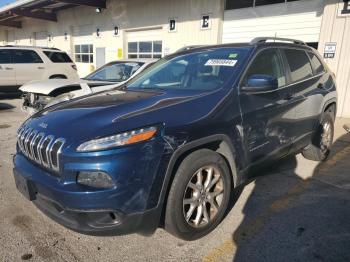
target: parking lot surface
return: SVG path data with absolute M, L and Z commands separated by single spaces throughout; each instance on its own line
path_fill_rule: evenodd
M 217 229 L 207 236 L 197 241 L 187 242 L 175 238 L 160 228 L 153 236 L 146 237 L 135 234 L 115 237 L 95 237 L 82 235 L 71 231 L 57 224 L 41 213 L 16 190 L 12 173 L 12 157 L 15 151 L 16 131 L 27 116 L 20 111 L 20 99 L 10 99 L 0 100 L 0 257 L 0 261 L 18 261 L 22 260 L 39 261 L 247 261 L 350 261 L 350 135 L 346 134 L 342 127 L 343 123 L 350 123 L 350 119 L 337 119 L 336 126 L 335 142 L 332 153 L 327 162 L 319 163 L 306 160 L 300 155 L 283 159 L 273 167 L 261 171 L 249 182 L 237 192 L 236 197 L 232 202 L 232 208 Z

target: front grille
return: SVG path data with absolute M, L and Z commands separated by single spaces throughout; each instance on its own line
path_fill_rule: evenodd
M 60 169 L 59 155 L 65 142 L 64 138 L 59 138 L 55 139 L 55 137 L 51 135 L 46 134 L 30 128 L 22 127 L 17 131 L 18 145 L 21 151 L 25 156 L 39 164 L 47 168 L 58 172 Z

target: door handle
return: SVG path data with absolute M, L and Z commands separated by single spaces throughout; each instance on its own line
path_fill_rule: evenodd
M 7 67 L 6 66 L 5 70 L 13 70 L 13 68 Z
M 38 67 L 37 69 L 38 69 L 42 70 L 46 68 L 42 67 Z

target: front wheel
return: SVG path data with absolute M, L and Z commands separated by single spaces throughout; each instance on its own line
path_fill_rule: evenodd
M 334 118 L 331 112 L 327 111 L 323 113 L 323 114 L 318 128 L 312 141 L 310 145 L 305 148 L 302 152 L 304 157 L 310 160 L 318 161 L 322 161 L 326 160 L 330 152 L 331 147 L 333 143 L 334 131 Z
M 192 153 L 183 160 L 178 169 L 174 178 L 168 197 L 165 218 L 165 229 L 170 233 L 184 240 L 195 240 L 211 232 L 220 222 L 224 216 L 228 206 L 231 189 L 231 175 L 228 167 L 224 159 L 216 152 L 206 149 L 202 149 Z

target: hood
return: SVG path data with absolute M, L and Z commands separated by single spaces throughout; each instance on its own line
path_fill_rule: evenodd
M 45 95 L 48 95 L 52 92 L 58 89 L 63 87 L 75 85 L 90 84 L 96 85 L 97 84 L 106 85 L 110 85 L 115 84 L 110 82 L 97 81 L 85 80 L 81 79 L 77 80 L 67 79 L 48 79 L 50 80 L 40 81 L 33 81 L 29 82 L 21 87 L 20 87 L 19 91 L 20 90 L 23 92 L 33 93 Z
M 222 99 L 222 92 L 213 92 L 209 93 L 184 91 L 180 90 L 162 91 L 128 91 L 113 90 L 100 93 L 61 103 L 45 109 L 32 116 L 25 124 L 34 129 L 58 137 L 65 138 L 67 142 L 71 142 L 74 147 L 85 141 L 110 135 L 142 127 L 161 123 L 170 126 L 174 126 L 179 125 L 183 126 L 198 121 L 211 113 Z

